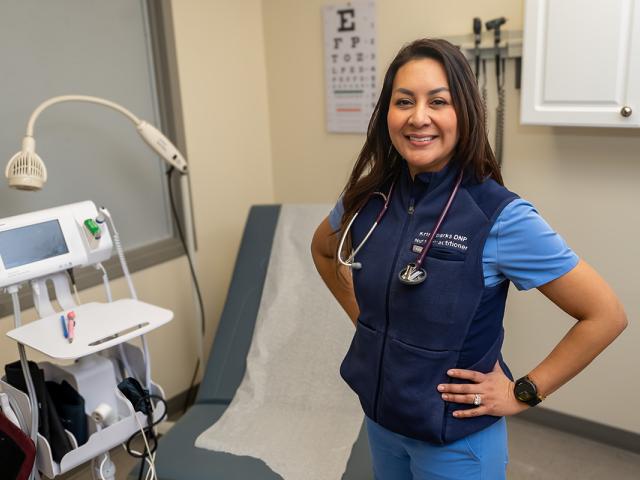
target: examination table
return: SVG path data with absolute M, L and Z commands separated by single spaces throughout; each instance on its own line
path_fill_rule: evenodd
M 243 378 L 254 327 L 257 316 L 271 251 L 272 243 L 280 211 L 280 205 L 252 206 L 248 217 L 225 304 L 211 352 L 194 405 L 185 413 L 171 430 L 160 439 L 156 456 L 157 477 L 162 480 L 206 480 L 231 479 L 254 480 L 274 480 L 282 478 L 267 467 L 263 461 L 252 457 L 238 456 L 194 447 L 195 438 L 219 419 L 232 399 Z M 352 451 L 343 478 L 347 480 L 369 479 L 373 477 L 364 424 Z

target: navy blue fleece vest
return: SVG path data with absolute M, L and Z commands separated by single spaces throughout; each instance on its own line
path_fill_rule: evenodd
M 448 198 L 458 174 L 452 166 L 440 172 L 420 174 L 412 181 L 405 167 L 399 179 L 388 210 L 376 230 L 356 258 L 363 268 L 353 272 L 354 287 L 360 313 L 354 338 L 340 369 L 342 377 L 358 395 L 366 415 L 387 429 L 406 436 L 438 444 L 449 443 L 488 426 L 499 417 L 484 416 L 467 419 L 456 419 L 451 412 L 471 406 L 444 402 L 437 390 L 438 383 L 453 383 L 446 373 L 451 368 L 465 368 L 489 373 L 498 359 L 510 377 L 500 355 L 503 337 L 502 322 L 508 286 L 508 281 L 488 289 L 484 285 L 482 258 L 484 243 L 500 211 L 517 196 L 492 180 L 479 183 L 466 176 L 425 260 L 427 278 L 421 285 L 406 286 L 398 280 L 398 273 L 407 263 L 415 261 Z M 358 246 L 384 204 L 380 197 L 372 197 L 356 219 L 352 229 L 352 243 Z

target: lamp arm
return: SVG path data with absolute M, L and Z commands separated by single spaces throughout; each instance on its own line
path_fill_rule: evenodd
M 166 136 L 152 125 L 139 118 L 127 109 L 116 103 L 102 98 L 82 95 L 65 95 L 51 98 L 42 103 L 33 111 L 28 122 L 25 140 L 27 140 L 28 145 L 32 145 L 33 141 L 35 123 L 40 114 L 46 109 L 54 104 L 71 101 L 79 101 L 97 104 L 109 107 L 121 113 L 131 120 L 136 126 L 137 131 L 146 143 L 168 163 L 177 169 L 180 173 L 185 173 L 187 169 L 187 164 L 185 158 Z M 34 150 L 33 145 L 30 150 Z
M 40 104 L 32 113 L 28 123 L 26 135 L 32 137 L 34 133 L 34 126 L 38 117 L 44 110 L 53 105 L 59 103 L 71 101 L 81 101 L 103 105 L 111 108 L 120 112 L 129 118 L 136 126 L 140 124 L 141 120 L 131 112 L 122 106 L 114 102 L 97 97 L 81 95 L 65 95 L 51 98 Z

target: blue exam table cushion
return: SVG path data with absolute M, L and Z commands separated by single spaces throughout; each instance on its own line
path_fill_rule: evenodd
M 274 237 L 280 211 L 280 205 L 260 205 L 251 207 L 245 227 L 237 257 L 231 282 L 209 359 L 207 363 L 204 376 L 199 388 L 196 403 L 212 401 L 225 401 L 230 402 L 242 380 L 246 367 L 246 361 L 260 304 Z
M 186 413 L 167 434 L 163 436 L 159 442 L 156 458 L 156 464 L 158 475 L 161 480 L 216 480 L 220 479 L 231 480 L 246 480 L 250 479 L 271 480 L 277 480 L 282 478 L 269 469 L 262 460 L 251 457 L 243 457 L 194 447 L 196 437 L 219 419 L 228 405 L 206 404 L 192 406 Z

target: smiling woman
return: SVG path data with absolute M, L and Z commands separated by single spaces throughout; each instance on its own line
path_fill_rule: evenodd
M 388 128 L 391 141 L 400 155 L 406 160 L 411 175 L 421 172 L 433 172 L 441 170 L 451 159 L 458 140 L 456 111 L 453 106 L 446 73 L 439 62 L 430 58 L 411 60 L 399 69 L 393 83 L 393 91 L 387 117 Z
M 357 394 L 365 412 L 375 474 L 377 480 L 506 478 L 507 446 L 505 416 L 516 414 L 539 403 L 583 369 L 626 327 L 626 316 L 615 295 L 602 279 L 566 245 L 530 204 L 505 188 L 486 135 L 483 107 L 474 76 L 459 49 L 444 40 L 420 39 L 402 48 L 386 72 L 381 94 L 372 116 L 365 143 L 338 204 L 316 230 L 311 247 L 314 262 L 325 283 L 357 327 L 339 373 Z M 502 323 L 510 281 L 520 290 L 537 288 L 566 313 L 578 320 L 547 358 L 516 382 L 501 355 L 504 333 Z
M 398 176 L 403 166 L 408 166 L 406 155 L 413 158 L 409 147 L 421 152 L 419 141 L 433 134 L 440 136 L 431 144 L 424 145 L 427 164 L 432 164 L 428 158 L 433 155 L 435 163 L 423 171 L 439 171 L 451 160 L 479 180 L 489 177 L 502 184 L 502 177 L 486 136 L 484 120 L 484 105 L 478 92 L 474 74 L 459 49 L 446 41 L 429 39 L 417 41 L 401 49 L 388 68 L 384 78 L 381 92 L 370 121 L 366 140 L 347 183 L 342 199 L 345 212 L 344 218 L 348 219 L 365 204 L 371 191 L 380 190 L 380 186 L 389 183 Z M 408 135 L 415 136 L 413 145 Z

